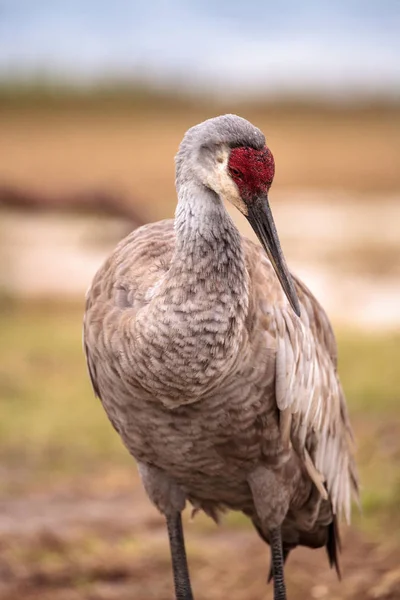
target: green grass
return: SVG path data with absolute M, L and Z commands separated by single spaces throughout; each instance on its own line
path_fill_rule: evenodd
M 352 411 L 357 414 L 398 415 L 400 406 L 400 333 L 366 334 L 357 333 L 339 332 L 338 337 L 339 365 L 339 371 L 349 404 Z
M 99 400 L 94 398 L 88 378 L 81 343 L 81 321 L 83 308 L 69 305 L 26 305 L 7 303 L 0 313 L 0 459 L 3 467 L 9 474 L 24 472 L 24 485 L 29 486 L 33 482 L 83 474 L 97 469 L 132 468 L 131 459 L 109 423 Z M 358 456 L 362 485 L 363 516 L 355 519 L 367 527 L 376 528 L 384 521 L 399 524 L 398 507 L 400 503 L 400 421 L 399 417 L 400 363 L 400 335 L 339 332 L 340 372 L 347 397 L 357 440 Z M 233 527 L 238 520 L 233 516 L 231 520 Z
M 19 306 L 10 306 L 0 315 L 0 360 L 0 455 L 2 464 L 11 468 L 26 467 L 34 470 L 36 474 L 44 472 L 83 471 L 100 462 L 120 462 L 129 461 L 129 457 L 111 426 L 98 399 L 94 397 L 87 375 L 81 340 L 81 319 L 83 308 L 70 307 L 38 306 L 28 310 Z
M 105 109 L 109 108 L 150 109 L 174 111 L 207 105 L 216 106 L 224 101 L 210 91 L 203 91 L 199 93 L 192 93 L 185 86 L 177 85 L 168 89 L 150 85 L 146 82 L 138 80 L 134 82 L 120 80 L 91 85 L 79 85 L 67 84 L 59 80 L 39 76 L 35 79 L 23 81 L 3 80 L 0 84 L 0 108 L 16 109 L 29 107 L 50 109 L 55 108 Z M 240 107 L 246 106 L 262 112 L 267 108 L 276 112 L 291 110 L 313 113 L 317 111 L 328 112 L 336 112 L 344 110 L 348 112 L 399 112 L 399 102 L 390 98 L 367 98 L 357 103 L 344 100 L 331 102 L 327 99 L 322 100 L 312 95 L 305 97 L 294 94 L 286 94 L 272 98 L 257 95 L 241 100 L 235 100 L 235 106 Z
M 361 485 L 362 515 L 355 513 L 355 522 L 364 528 L 376 534 L 382 533 L 382 524 L 386 531 L 389 526 L 399 535 L 400 518 L 398 508 L 400 504 L 400 383 L 400 333 L 368 334 L 341 332 L 338 337 L 339 347 L 339 370 L 348 401 L 356 436 L 358 465 L 360 473 Z

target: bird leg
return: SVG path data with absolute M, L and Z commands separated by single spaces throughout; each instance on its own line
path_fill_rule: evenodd
M 172 561 L 176 600 L 193 600 L 188 569 L 183 532 L 181 513 L 185 507 L 186 497 L 184 492 L 181 487 L 162 470 L 152 465 L 138 461 L 138 469 L 145 489 L 151 501 L 166 518 Z
M 186 554 L 181 512 L 175 512 L 166 516 L 172 561 L 176 600 L 193 600 L 193 596 L 192 592 Z
M 274 600 L 286 600 L 286 593 L 284 579 L 284 558 L 282 544 L 281 526 L 288 511 L 290 496 L 290 490 L 281 473 L 267 468 L 263 466 L 259 466 L 249 475 L 248 480 L 253 498 L 256 515 L 253 520 L 262 538 L 269 542 L 271 549 L 271 556 L 272 570 L 274 582 Z
M 284 578 L 284 559 L 282 546 L 281 527 L 277 527 L 270 530 L 270 541 L 272 560 L 272 567 L 274 586 L 274 600 L 286 600 L 286 590 Z
M 286 562 L 286 561 L 290 552 L 290 548 L 283 546 L 283 563 L 285 566 Z M 272 554 L 272 550 L 271 552 L 271 560 L 270 569 L 267 581 L 267 583 L 270 583 L 273 579 L 273 573 Z

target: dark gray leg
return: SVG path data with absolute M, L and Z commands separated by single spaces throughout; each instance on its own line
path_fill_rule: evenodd
M 282 546 L 281 529 L 278 527 L 270 530 L 270 540 L 272 559 L 272 566 L 274 586 L 274 600 L 287 600 L 285 583 L 284 578 L 284 562 Z
M 176 600 L 193 600 L 185 548 L 181 514 L 180 511 L 166 517 L 172 561 Z
M 285 566 L 286 562 L 286 561 L 290 552 L 290 549 L 283 547 L 283 562 Z M 271 554 L 271 560 L 270 569 L 267 582 L 269 583 L 272 581 L 273 577 L 273 573 L 272 556 L 272 552 Z

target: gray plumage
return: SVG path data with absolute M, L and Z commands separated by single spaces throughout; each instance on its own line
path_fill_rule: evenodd
M 263 539 L 270 542 L 270 531 L 280 526 L 285 554 L 300 543 L 312 547 L 326 546 L 332 563 L 337 564 L 337 540 L 336 517 L 343 511 L 349 519 L 351 490 L 357 495 L 357 480 L 352 449 L 352 437 L 345 401 L 336 370 L 336 343 L 326 314 L 308 289 L 293 276 L 301 311 L 300 318 L 295 315 L 263 248 L 242 237 L 224 208 L 222 198 L 230 201 L 246 215 L 247 208 L 228 172 L 230 150 L 241 146 L 261 150 L 265 145 L 264 135 L 249 122 L 230 114 L 196 125 L 185 134 L 176 159 L 178 204 L 174 221 L 164 221 L 139 228 L 121 242 L 96 275 L 88 293 L 84 327 L 84 342 L 92 384 L 116 430 L 137 462 L 146 492 L 161 512 L 167 516 L 182 509 L 187 501 L 216 520 L 221 509 L 241 510 L 250 517 Z

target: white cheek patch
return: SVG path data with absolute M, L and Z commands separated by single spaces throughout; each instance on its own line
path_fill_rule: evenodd
M 229 148 L 221 148 L 216 156 L 215 169 L 209 175 L 207 184 L 219 194 L 221 198 L 231 203 L 241 212 L 246 216 L 248 213 L 247 206 L 242 200 L 237 186 L 228 172 Z

